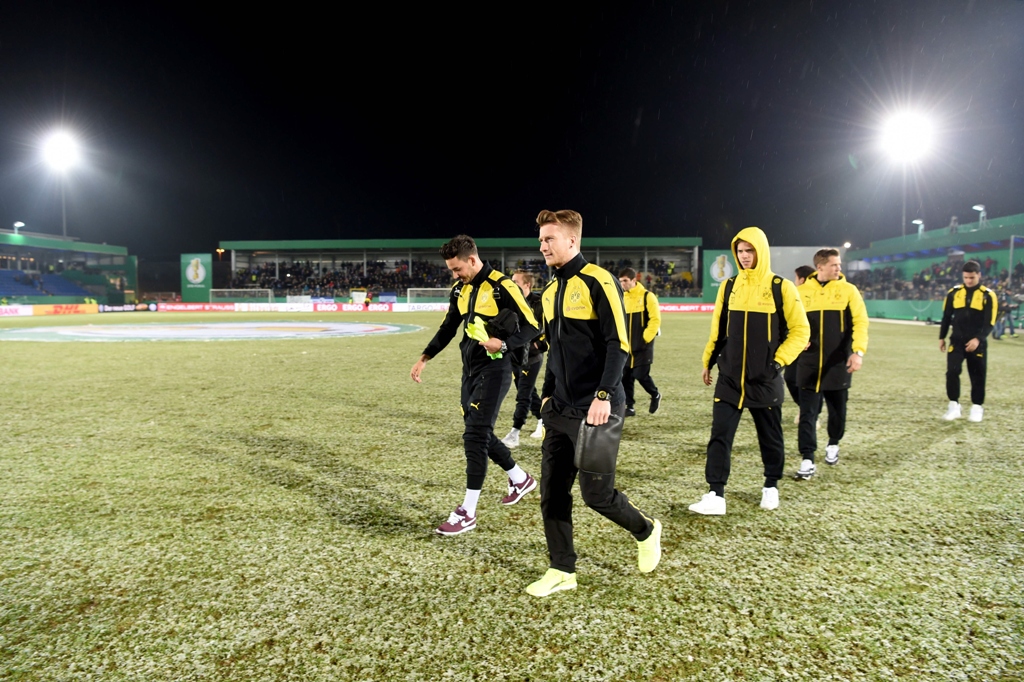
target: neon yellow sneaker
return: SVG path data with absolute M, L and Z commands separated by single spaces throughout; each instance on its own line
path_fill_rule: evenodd
M 577 585 L 576 574 L 564 572 L 553 568 L 549 568 L 543 577 L 539 580 L 527 586 L 526 592 L 537 597 L 544 597 L 559 591 L 576 589 Z
M 655 519 L 652 533 L 645 541 L 637 541 L 638 547 L 638 566 L 641 573 L 648 573 L 654 570 L 660 561 L 661 555 L 661 543 L 662 525 L 660 521 Z

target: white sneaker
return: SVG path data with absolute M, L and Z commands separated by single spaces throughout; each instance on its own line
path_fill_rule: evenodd
M 983 406 L 979 405 L 972 405 L 968 418 L 968 421 L 973 422 L 981 422 L 983 417 Z
M 838 444 L 834 445 L 827 445 L 826 448 L 825 462 L 830 465 L 834 465 L 838 462 L 839 456 L 839 448 Z
M 795 476 L 797 479 L 804 480 L 810 479 L 816 472 L 816 467 L 812 460 L 808 459 L 803 459 L 800 467 Z M 776 489 L 772 489 L 766 488 L 763 490 L 778 490 Z
M 724 498 L 719 496 L 712 491 L 702 496 L 700 501 L 689 506 L 689 510 L 696 513 L 706 515 L 725 515 L 726 511 L 726 502 Z
M 538 420 L 538 424 L 536 429 L 530 436 L 530 438 L 539 439 L 544 437 L 544 433 L 543 420 Z
M 513 429 L 500 441 L 510 449 L 515 448 L 519 446 L 519 429 Z
M 959 403 L 955 401 L 950 401 L 948 407 L 947 411 L 943 417 L 944 420 L 951 421 L 961 417 L 961 407 Z
M 770 488 L 762 488 L 762 498 L 760 504 L 761 509 L 772 510 L 777 509 L 779 505 L 779 493 L 776 487 Z

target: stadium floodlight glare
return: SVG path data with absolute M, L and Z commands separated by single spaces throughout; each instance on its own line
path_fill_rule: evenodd
M 20 228 L 24 227 L 25 223 L 21 221 L 17 221 L 13 223 L 14 232 L 16 236 L 17 234 L 18 236 Z
M 911 223 L 918 226 L 918 235 L 920 238 L 925 229 L 924 221 L 921 219 L 914 219 Z
M 50 167 L 57 172 L 64 173 L 77 163 L 79 156 L 78 144 L 71 135 L 63 131 L 54 133 L 44 142 L 43 149 L 44 158 Z
M 59 176 L 62 207 L 62 237 L 67 238 L 66 204 L 65 193 L 65 176 L 68 170 L 78 162 L 79 156 L 78 144 L 72 136 L 64 131 L 58 131 L 48 136 L 43 145 L 43 156 L 47 163 Z
M 933 128 L 931 122 L 922 114 L 912 111 L 905 111 L 893 115 L 882 127 L 881 146 L 891 159 L 902 166 L 903 188 L 902 237 L 906 236 L 907 166 L 923 158 L 930 151 L 933 141 Z
M 924 156 L 930 151 L 933 140 L 933 130 L 931 122 L 924 116 L 916 112 L 907 111 L 895 115 L 888 120 L 883 127 L 881 144 L 883 148 L 894 161 L 903 164 L 913 163 Z
M 846 249 L 847 249 L 851 248 L 852 244 L 851 242 L 847 241 L 843 243 L 843 247 Z

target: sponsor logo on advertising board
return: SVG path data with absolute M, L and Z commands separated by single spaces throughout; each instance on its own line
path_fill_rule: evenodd
M 14 306 L 0 306 L 0 316 L 31 316 L 33 313 L 32 306 L 26 306 L 16 305 Z
M 662 312 L 687 312 L 700 313 L 713 312 L 715 307 L 714 303 L 695 303 L 691 304 L 673 303 L 659 303 L 659 310 Z
M 98 313 L 98 304 L 57 304 L 53 305 L 32 305 L 33 315 L 62 315 L 85 314 L 93 314 Z
M 99 313 L 124 312 L 147 311 L 156 311 L 157 307 L 156 304 L 150 304 L 141 303 L 137 304 L 110 305 L 100 304 L 99 307 Z
M 160 312 L 234 312 L 236 304 L 232 303 L 157 303 L 157 310 Z

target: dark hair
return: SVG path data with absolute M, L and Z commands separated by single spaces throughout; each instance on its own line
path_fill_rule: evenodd
M 477 247 L 472 237 L 462 234 L 454 237 L 442 246 L 440 250 L 440 254 L 446 261 L 455 258 L 462 260 L 467 260 L 470 255 L 478 255 Z
M 796 268 L 795 275 L 799 278 L 805 279 L 815 272 L 815 268 L 807 265 L 803 265 Z
M 981 266 L 977 261 L 973 260 L 969 260 L 964 263 L 962 270 L 963 272 L 980 273 L 981 271 Z
M 618 276 L 620 278 L 625 277 L 631 280 L 636 280 L 637 274 L 635 270 L 629 267 L 626 267 L 619 271 Z

